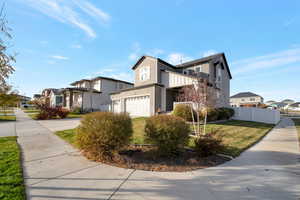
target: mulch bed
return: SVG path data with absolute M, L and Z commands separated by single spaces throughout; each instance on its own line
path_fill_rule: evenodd
M 96 160 L 111 165 L 124 168 L 143 170 L 152 171 L 165 171 L 181 172 L 188 171 L 210 167 L 218 165 L 230 160 L 230 159 L 215 155 L 207 157 L 201 157 L 197 156 L 195 152 L 189 149 L 186 149 L 176 155 L 170 156 L 158 156 L 155 152 L 155 147 L 151 146 L 136 146 L 132 145 L 127 149 L 120 152 L 110 160 Z M 89 157 L 88 155 L 85 156 Z

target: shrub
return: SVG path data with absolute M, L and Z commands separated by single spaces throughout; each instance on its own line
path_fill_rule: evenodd
M 120 113 L 120 114 L 108 112 L 96 112 L 85 115 L 81 122 L 81 123 L 77 130 L 76 138 L 76 142 L 81 150 L 84 150 L 87 154 L 89 158 L 96 159 L 112 159 L 113 155 L 118 151 L 127 145 L 128 145 L 133 132 L 131 119 L 128 114 Z
M 228 108 L 224 107 L 222 108 L 218 108 L 218 120 L 223 120 L 230 119 L 234 114 L 234 110 L 232 108 Z
M 41 120 L 51 119 L 50 118 L 50 117 L 48 113 L 40 111 L 37 115 L 36 118 L 36 119 Z
M 62 119 L 66 118 L 69 113 L 70 113 L 69 110 L 65 109 L 61 107 L 59 108 L 57 108 L 57 113 L 58 117 Z
M 72 109 L 72 113 L 77 114 L 82 114 L 83 112 L 83 111 L 80 107 L 76 107 Z
M 162 155 L 169 155 L 177 152 L 187 144 L 189 138 L 190 130 L 189 125 L 185 123 L 183 119 L 179 117 L 171 115 L 158 115 L 150 117 L 146 120 L 145 131 L 145 140 L 153 144 L 157 145 L 158 149 L 158 153 Z
M 207 121 L 216 121 L 218 118 L 218 114 L 219 114 L 217 110 L 218 109 L 212 108 L 208 108 L 207 111 Z M 204 120 L 205 118 L 205 111 L 200 111 L 200 119 Z
M 175 109 L 174 107 L 173 115 L 179 117 L 180 117 L 187 121 L 193 121 L 191 107 L 190 105 L 182 104 L 178 104 L 180 105 L 176 105 Z M 193 109 L 194 120 L 198 119 L 197 118 L 196 113 Z
M 197 154 L 202 157 L 206 157 L 212 155 L 213 155 L 219 152 L 223 149 L 222 141 L 222 137 L 218 134 L 219 131 L 212 130 L 211 132 L 206 134 L 207 135 L 202 135 L 198 137 L 194 140 L 195 144 L 195 146 L 194 148 Z

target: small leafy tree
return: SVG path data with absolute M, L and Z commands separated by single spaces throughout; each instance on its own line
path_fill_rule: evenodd
M 3 5 L 0 11 L 0 92 L 4 93 L 3 92 L 7 86 L 7 84 L 6 80 L 14 71 L 14 67 L 12 63 L 15 63 L 15 55 L 11 55 L 8 51 L 8 49 L 10 45 L 8 41 L 12 39 L 12 35 L 10 34 L 11 30 L 7 25 L 8 22 L 4 13 L 4 5 Z
M 185 86 L 180 90 L 180 93 L 178 97 L 178 100 L 182 102 L 186 102 L 190 105 L 191 109 L 192 116 L 193 122 L 194 132 L 197 134 L 195 135 L 200 137 L 201 133 L 205 135 L 206 131 L 207 115 L 208 110 L 215 107 L 215 106 L 217 102 L 217 89 L 213 87 L 213 85 L 209 83 L 207 79 L 199 78 L 197 78 L 193 83 L 193 84 Z M 202 113 L 204 117 L 204 124 L 203 129 L 201 132 L 200 125 L 200 114 Z M 192 110 L 195 109 L 196 111 L 196 116 L 194 116 L 194 112 Z

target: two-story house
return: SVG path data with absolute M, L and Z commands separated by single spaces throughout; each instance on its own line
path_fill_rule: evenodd
M 229 98 L 230 80 L 232 77 L 224 53 L 221 53 L 177 65 L 173 65 L 159 58 L 148 56 L 142 56 L 132 68 L 135 74 L 134 87 L 118 91 L 111 94 L 113 112 L 127 112 L 132 116 L 151 116 L 158 112 L 165 112 L 172 111 L 174 103 L 177 99 L 180 89 L 184 86 L 191 85 L 200 78 L 204 78 L 208 80 L 216 90 L 217 95 L 220 103 L 215 106 L 229 106 Z
M 99 77 L 101 76 L 91 79 L 84 79 L 70 83 L 74 87 L 65 88 L 63 92 L 63 106 L 71 110 L 75 108 L 79 108 L 84 111 L 96 111 L 94 110 L 108 111 L 111 103 L 110 93 L 118 91 L 122 89 L 125 89 L 133 87 L 132 83 L 124 81 L 106 77 Z
M 230 97 L 230 105 L 233 107 L 241 107 L 245 106 L 249 107 L 256 107 L 263 103 L 264 99 L 261 96 L 251 92 L 242 92 L 237 94 L 236 94 Z

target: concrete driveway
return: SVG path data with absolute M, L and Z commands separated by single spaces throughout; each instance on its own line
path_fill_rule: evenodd
M 78 151 L 54 135 L 49 129 L 44 127 L 38 122 L 32 120 L 20 110 L 17 113 L 17 132 L 23 153 L 25 181 L 28 199 L 54 199 L 85 200 L 108 199 L 193 199 L 213 200 L 220 199 L 236 200 L 245 199 L 286 199 L 300 199 L 300 163 L 299 148 L 296 130 L 291 119 L 284 119 L 259 143 L 245 152 L 239 157 L 220 166 L 185 173 L 153 172 L 118 168 L 98 163 L 89 161 L 80 155 Z
M 70 119 L 60 119 L 42 120 L 38 120 L 38 121 L 41 125 L 54 132 L 63 130 L 76 128 L 80 123 L 81 118 L 72 118 Z

